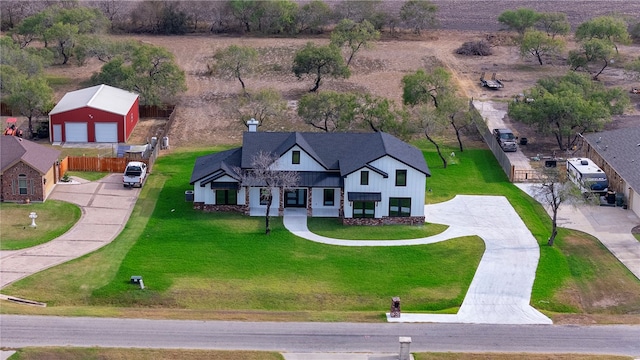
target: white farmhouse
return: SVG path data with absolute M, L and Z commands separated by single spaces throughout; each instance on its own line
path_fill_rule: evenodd
M 424 223 L 424 205 L 426 177 L 430 176 L 429 169 L 420 150 L 386 133 L 310 133 L 258 132 L 252 128 L 243 134 L 243 147 L 199 157 L 196 161 L 190 182 L 194 187 L 194 208 L 209 211 L 237 211 L 253 216 L 265 215 L 266 205 L 260 201 L 260 186 L 246 187 L 242 185 L 236 170 L 249 171 L 256 153 L 262 152 L 274 155 L 279 159 L 274 164 L 275 170 L 294 171 L 299 174 L 300 181 L 296 188 L 291 190 L 273 189 L 274 196 L 270 213 L 282 216 L 285 208 L 304 208 L 308 216 L 341 218 L 345 224 L 381 224 L 394 223 L 415 224 Z

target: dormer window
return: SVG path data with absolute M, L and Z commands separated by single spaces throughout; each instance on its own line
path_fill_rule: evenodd
M 396 170 L 396 181 L 395 185 L 398 186 L 406 186 L 407 178 L 407 170 Z
M 360 184 L 363 185 L 368 185 L 369 183 L 369 171 L 361 171 L 360 176 L 361 174 Z
M 292 151 L 292 164 L 300 164 L 300 151 Z

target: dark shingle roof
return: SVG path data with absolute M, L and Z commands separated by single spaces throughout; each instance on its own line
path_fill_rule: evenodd
M 0 136 L 0 172 L 3 172 L 18 162 L 22 161 L 42 174 L 45 174 L 53 165 L 60 155 L 60 151 L 20 138 L 12 136 Z
M 190 182 L 192 184 L 217 171 L 221 170 L 225 171 L 229 174 L 233 174 L 233 167 L 239 166 L 242 147 L 229 150 L 200 157 L 196 159 Z
M 640 127 L 633 127 L 595 133 L 584 136 L 593 149 L 598 152 L 603 159 L 636 191 L 640 191 Z
M 217 171 L 224 171 L 228 173 L 235 165 L 245 169 L 250 167 L 255 155 L 261 151 L 281 156 L 293 147 L 298 146 L 328 171 L 336 172 L 341 176 L 345 176 L 357 170 L 368 166 L 373 161 L 387 155 L 429 176 L 430 172 L 421 151 L 393 136 L 385 133 L 313 133 L 255 132 L 245 132 L 243 136 L 243 147 L 219 153 L 204 156 L 197 159 L 191 179 L 192 184 Z M 336 180 L 332 178 L 329 182 L 333 184 Z M 313 176 L 314 181 L 318 181 L 318 177 Z M 323 182 L 329 181 L 328 177 Z
M 367 164 L 386 155 L 388 155 L 429 176 L 430 172 L 422 154 L 418 149 L 389 134 L 380 132 L 372 133 L 282 133 L 260 132 L 244 132 L 243 142 L 242 168 L 249 168 L 254 155 L 261 151 L 268 152 L 280 156 L 296 144 L 328 170 L 339 170 L 343 177 L 361 168 Z

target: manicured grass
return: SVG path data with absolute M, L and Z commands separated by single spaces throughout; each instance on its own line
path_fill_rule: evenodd
M 640 241 L 640 234 L 633 234 L 635 238 L 639 241 Z
M 433 236 L 446 230 L 449 226 L 441 224 L 432 224 L 428 223 L 418 226 L 401 225 L 367 226 L 344 226 L 338 219 L 324 218 L 308 218 L 308 227 L 310 231 L 320 235 L 332 238 L 352 240 L 388 240 L 413 239 Z
M 167 175 L 167 180 L 161 193 L 153 216 L 143 234 L 125 258 L 114 280 L 106 286 L 93 292 L 92 302 L 99 305 L 134 306 L 167 306 L 192 309 L 248 309 L 278 311 L 321 311 L 328 310 L 351 311 L 385 311 L 392 296 L 402 296 L 405 310 L 442 310 L 459 306 L 475 271 L 475 267 L 461 267 L 456 264 L 478 264 L 483 251 L 483 243 L 477 238 L 464 238 L 433 245 L 388 248 L 384 247 L 356 248 L 323 245 L 295 237 L 283 227 L 281 218 L 273 218 L 271 236 L 264 235 L 264 218 L 225 213 L 204 213 L 194 210 L 182 199 L 195 157 L 190 154 L 175 154 L 157 161 L 154 172 Z M 128 283 L 130 275 L 142 275 L 147 289 L 143 292 Z
M 453 313 L 461 303 L 484 249 L 483 243 L 478 237 L 462 238 L 425 246 L 359 248 L 328 246 L 296 238 L 284 229 L 280 218 L 273 218 L 273 230 L 270 236 L 263 235 L 264 218 L 221 213 L 204 213 L 194 210 L 183 198 L 196 156 L 211 152 L 176 152 L 159 158 L 124 231 L 113 243 L 94 253 L 23 280 L 5 289 L 5 293 L 46 302 L 50 305 L 44 310 L 28 310 L 47 314 L 190 318 L 336 321 L 381 321 L 392 296 L 401 296 L 404 310 Z M 628 277 L 629 273 L 603 246 L 584 246 L 585 234 L 561 232 L 554 247 L 545 246 L 550 227 L 549 217 L 539 204 L 508 181 L 488 151 L 470 149 L 456 155 L 456 163 L 443 170 L 435 152 L 424 151 L 433 175 L 428 181 L 427 202 L 445 201 L 458 194 L 504 195 L 515 208 L 541 245 L 541 256 L 532 296 L 532 304 L 551 313 L 593 311 L 597 314 L 628 314 L 640 311 L 639 281 Z M 340 228 L 329 220 L 313 219 L 310 226 L 339 234 L 370 232 L 363 237 L 394 239 L 395 229 L 350 227 Z M 588 306 L 576 303 L 575 299 L 588 298 L 594 303 L 607 303 L 603 297 L 585 296 L 590 292 L 612 295 L 610 291 L 625 291 L 626 299 L 617 306 Z M 609 283 L 621 277 L 627 290 L 609 286 L 606 282 L 595 282 L 589 267 L 614 269 L 605 273 Z M 130 275 L 143 275 L 146 287 L 145 291 L 129 283 Z M 407 227 L 401 231 L 430 233 L 432 224 L 422 227 Z M 586 251 L 577 251 L 564 240 L 568 235 Z M 17 312 L 14 306 L 3 306 L 3 312 Z
M 415 360 L 485 360 L 489 359 L 494 360 L 577 360 L 632 360 L 634 357 L 610 355 L 597 355 L 575 354 L 554 354 L 550 353 L 546 354 L 524 353 L 450 353 L 413 353 Z
M 81 178 L 90 181 L 96 181 L 101 179 L 108 175 L 110 173 L 102 172 L 78 171 L 67 171 L 65 174 L 69 176 L 73 176 Z
M 21 249 L 41 244 L 51 240 L 63 234 L 73 226 L 81 216 L 81 210 L 75 205 L 68 203 L 55 200 L 48 200 L 43 203 L 20 204 L 12 203 L 0 203 L 0 232 L 1 236 L 0 245 L 0 250 L 14 250 Z M 31 220 L 29 216 L 31 212 L 35 212 L 37 216 L 35 228 L 31 227 Z
M 171 360 L 175 359 L 190 360 L 282 360 L 283 356 L 279 353 L 275 352 L 243 351 L 225 351 L 203 350 L 179 349 L 139 349 L 109 348 L 82 348 L 60 347 L 35 347 L 20 349 L 11 359 L 22 360 L 60 359 L 71 360 Z
M 193 350 L 185 349 L 136 349 L 108 348 L 94 348 L 52 347 L 46 348 L 35 347 L 20 349 L 10 360 L 30 360 L 51 359 L 80 360 L 171 360 L 176 359 L 189 360 L 276 360 L 283 359 L 282 354 L 274 352 L 240 351 Z M 547 360 L 551 359 L 558 360 L 630 360 L 634 357 L 609 355 L 561 354 L 503 353 L 458 353 L 452 352 L 442 353 L 430 352 L 413 353 L 415 360 L 435 360 L 439 359 L 452 360 L 484 360 L 488 359 L 501 360 Z

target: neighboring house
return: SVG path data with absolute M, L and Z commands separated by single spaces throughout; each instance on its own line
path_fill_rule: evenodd
M 281 215 L 287 207 L 306 209 L 308 216 L 342 218 L 344 224 L 366 224 L 399 223 L 413 224 L 424 223 L 424 205 L 426 178 L 430 173 L 421 151 L 389 134 L 383 133 L 307 133 L 257 132 L 250 127 L 250 131 L 243 134 L 243 147 L 199 157 L 196 161 L 190 182 L 194 187 L 194 208 L 209 211 L 238 211 L 253 216 L 265 215 L 266 207 L 260 200 L 260 187 L 243 187 L 235 170 L 248 171 L 256 154 L 263 151 L 279 157 L 274 165 L 277 170 L 299 172 L 300 182 L 296 188 L 285 192 L 275 189 L 271 213 Z
M 111 143 L 126 142 L 133 130 L 139 119 L 139 99 L 137 94 L 106 85 L 100 85 L 66 93 L 49 114 L 49 125 L 50 141 L 54 143 L 65 142 L 78 142 L 83 143 L 92 142 Z
M 56 182 L 56 163 L 61 152 L 21 138 L 10 136 L 0 136 L 0 158 L 1 162 L 0 177 L 0 200 L 6 202 L 44 202 L 53 189 Z
M 591 159 L 606 173 L 609 180 L 609 189 L 619 193 L 623 193 L 627 207 L 640 217 L 640 127 L 634 127 L 589 134 L 584 136 L 587 145 L 583 147 L 585 156 Z

